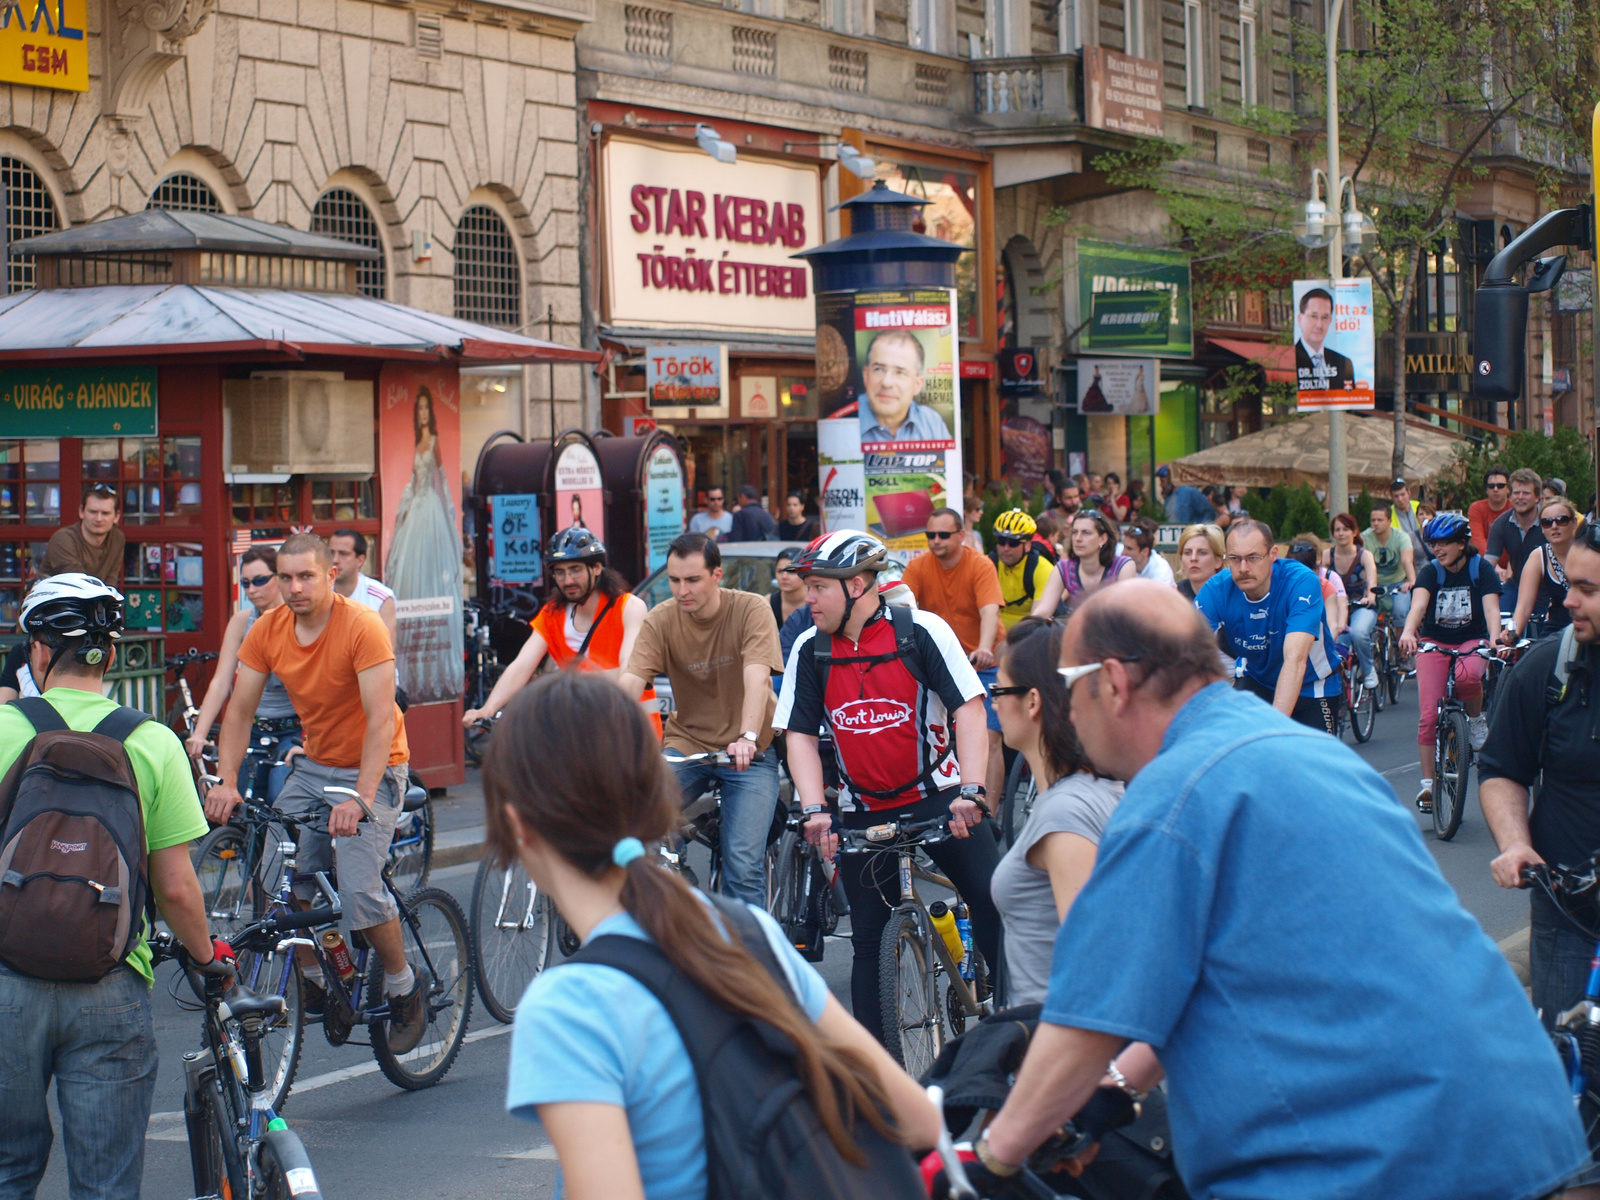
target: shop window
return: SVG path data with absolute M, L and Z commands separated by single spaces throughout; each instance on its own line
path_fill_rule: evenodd
M 53 440 L 0 442 L 0 522 L 52 525 L 60 524 L 61 498 L 59 443 Z
M 911 161 L 888 161 L 879 157 L 876 176 L 891 188 L 927 200 L 921 214 L 927 234 L 968 248 L 956 262 L 959 335 L 964 342 L 981 339 L 981 325 L 978 302 L 978 268 L 976 246 L 979 195 L 977 171 L 948 166 Z
M 515 329 L 521 325 L 520 276 L 515 243 L 503 220 L 492 208 L 479 205 L 465 210 L 456 231 L 454 254 L 454 315 L 460 319 Z
M 230 487 L 234 524 L 255 527 L 269 527 L 286 525 L 299 520 L 294 486 L 289 482 L 235 484 Z
M 131 631 L 200 632 L 203 622 L 204 561 L 199 542 L 130 542 L 126 548 L 124 567 L 125 627 Z
M 381 256 L 374 261 L 357 263 L 357 289 L 360 294 L 379 300 L 385 299 L 386 269 L 382 253 L 383 246 L 379 225 L 360 197 L 348 189 L 336 188 L 326 193 L 317 201 L 311 216 L 310 232 L 338 239 L 379 251 Z
M 82 467 L 85 480 L 116 482 L 122 497 L 124 527 L 164 522 L 199 523 L 203 509 L 200 481 L 201 442 L 199 438 L 168 438 L 86 439 L 82 452 Z
M 340 523 L 377 518 L 372 479 L 356 481 L 311 481 L 312 520 L 318 523 Z
M 21 160 L 8 156 L 0 156 L 0 184 L 4 185 L 6 201 L 6 228 L 8 244 L 13 245 L 22 239 L 54 231 L 61 227 L 53 200 L 39 175 Z M 33 256 L 12 254 L 6 266 L 7 294 L 33 288 L 37 270 Z
M 185 211 L 221 215 L 225 210 L 209 185 L 195 175 L 184 173 L 175 173 L 162 180 L 152 193 L 146 207 L 150 210 Z
M 780 412 L 784 418 L 792 420 L 815 420 L 818 416 L 818 400 L 813 378 L 803 378 L 779 377 Z

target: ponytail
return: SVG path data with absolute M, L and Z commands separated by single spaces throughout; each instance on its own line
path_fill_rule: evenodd
M 868 1162 L 849 1132 L 859 1115 L 887 1138 L 904 1141 L 888 1116 L 888 1098 L 864 1054 L 826 1040 L 785 989 L 735 936 L 725 936 L 710 908 L 677 874 L 663 870 L 652 853 L 639 854 L 627 838 L 643 843 L 666 841 L 677 832 L 680 808 L 678 785 L 661 757 L 659 741 L 639 706 L 612 683 L 590 674 L 559 672 L 542 677 L 511 700 L 490 741 L 483 768 L 488 851 L 503 865 L 510 862 L 517 848 L 507 809 L 573 866 L 595 879 L 625 863 L 621 903 L 678 970 L 729 1013 L 767 1023 L 794 1046 L 796 1070 L 823 1126 L 842 1157 L 860 1167 Z M 597 744 L 596 731 L 604 731 L 604 745 Z

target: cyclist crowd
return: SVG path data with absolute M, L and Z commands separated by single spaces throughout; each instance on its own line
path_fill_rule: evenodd
M 966 1171 L 993 1195 L 1070 1121 L 1093 1143 L 1163 1096 L 1176 1172 L 1191 1195 L 1368 1194 L 1542 1198 L 1582 1178 L 1589 1150 L 1544 1024 L 1583 997 L 1592 950 L 1551 896 L 1533 895 L 1533 1006 L 1443 879 L 1386 782 L 1336 739 L 1342 653 L 1375 685 L 1371 636 L 1381 612 L 1395 623 L 1421 692 L 1419 810 L 1431 802 L 1433 716 L 1449 670 L 1469 714 L 1501 887 L 1538 863 L 1578 863 L 1600 849 L 1600 528 L 1524 471 L 1490 474 L 1484 512 L 1421 514 L 1401 480 L 1364 529 L 1338 516 L 1331 545 L 1281 544 L 1226 491 L 1190 497 L 1157 472 L 1168 506 L 1193 515 L 1169 564 L 1117 479 L 1057 482 L 1046 514 L 1000 513 L 988 556 L 966 510 L 936 509 L 927 520 L 928 552 L 901 569 L 873 534 L 835 531 L 780 553 L 771 597 L 725 588 L 718 540 L 737 527 L 720 507 L 668 548 L 669 600 L 647 610 L 586 529 L 561 530 L 548 547 L 552 589 L 517 657 L 466 724 L 499 717 L 483 768 L 490 853 L 519 863 L 584 944 L 566 965 L 537 974 L 518 1010 L 507 1100 L 511 1113 L 540 1120 L 558 1152 L 567 1196 L 699 1197 L 787 1162 L 789 1195 L 815 1170 L 836 1195 L 927 1195 L 907 1155 L 939 1144 L 945 1119 L 884 1046 L 896 993 L 881 951 L 903 860 L 893 840 L 859 853 L 861 832 L 943 820 L 925 851 L 965 903 L 974 948 L 994 973 L 983 1011 L 1019 1010 L 1031 1033 L 1013 1085 L 975 1141 Z M 75 834 L 31 765 L 0 784 L 0 848 L 32 822 L 61 836 L 23 843 L 0 892 L 0 1056 L 0 1198 L 34 1194 L 52 1142 L 45 1090 L 56 1079 L 73 1196 L 137 1196 L 155 1066 L 144 889 L 181 944 L 197 987 L 215 992 L 232 982 L 212 944 L 188 846 L 255 790 L 291 819 L 325 805 L 324 788 L 353 788 L 319 831 L 300 827 L 301 870 L 337 869 L 345 912 L 382 960 L 391 1049 L 408 1052 L 422 1035 L 423 999 L 380 875 L 406 787 L 407 745 L 395 680 L 392 594 L 364 573 L 366 540 L 344 531 L 249 552 L 240 569 L 248 607 L 231 621 L 187 750 L 198 754 L 219 715 L 218 776 L 201 806 L 182 742 L 100 696 L 122 624 L 120 593 L 93 576 L 62 573 L 36 585 L 23 605 L 24 669 L 0 677 L 27 699 L 0 711 L 0 768 L 111 738 L 125 749 L 134 835 L 88 834 L 122 852 L 133 933 L 108 939 L 80 876 L 40 866 Z M 838 870 L 852 925 L 851 1011 L 846 1011 L 768 913 L 767 851 L 786 771 L 807 841 Z M 725 900 L 694 891 L 647 848 L 674 836 L 681 807 L 718 788 Z M 97 931 L 93 962 L 68 961 L 11 915 L 56 912 Z M 1505 676 L 1491 725 L 1481 713 L 1482 646 L 1518 646 L 1524 633 L 1546 633 Z M 1001 853 L 995 807 L 1019 756 L 1038 794 Z M 299 954 L 306 1011 L 327 1003 L 315 956 Z M 265 738 L 281 765 L 250 775 L 244 749 Z M 1059 1182 L 1097 1168 L 1080 1141 Z M 1429 1037 L 1408 1019 L 1431 996 Z M 653 685 L 670 681 L 673 709 L 661 715 Z

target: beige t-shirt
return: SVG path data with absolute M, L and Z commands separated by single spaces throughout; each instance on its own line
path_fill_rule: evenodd
M 672 684 L 676 712 L 666 721 L 664 743 L 681 753 L 722 752 L 743 733 L 744 666 L 758 664 L 780 673 L 783 668 L 777 629 L 766 599 L 743 591 L 722 589 L 720 607 L 712 620 L 699 620 L 682 611 L 675 599 L 666 600 L 646 614 L 625 671 L 649 683 L 658 675 L 667 674 Z M 766 686 L 759 747 L 764 750 L 772 740 L 771 720 L 777 696 Z

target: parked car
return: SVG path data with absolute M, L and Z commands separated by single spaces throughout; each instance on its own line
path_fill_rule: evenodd
M 779 542 L 730 542 L 718 545 L 722 554 L 723 586 L 767 597 L 776 589 L 774 566 L 778 553 L 799 544 Z M 633 590 L 652 608 L 672 596 L 664 565 L 652 573 Z

